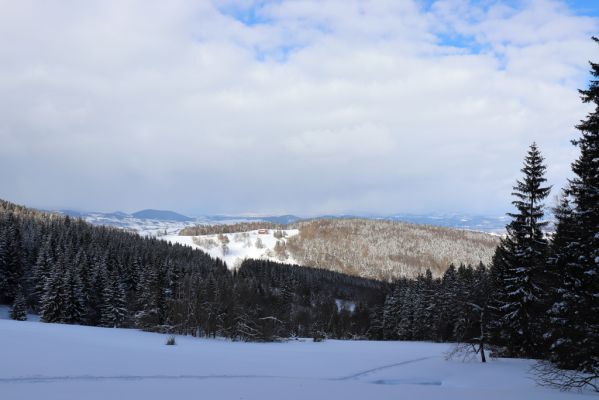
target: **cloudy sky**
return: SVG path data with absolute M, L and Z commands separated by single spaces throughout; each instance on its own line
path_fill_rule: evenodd
M 528 144 L 537 140 L 549 164 L 548 177 L 556 187 L 563 186 L 576 153 L 569 141 L 577 134 L 573 127 L 590 109 L 580 102 L 577 89 L 588 85 L 588 59 L 599 60 L 599 48 L 588 39 L 599 32 L 599 4 L 590 0 L 287 0 L 56 1 L 0 0 L 0 198 L 36 207 L 105 211 L 151 208 L 171 209 L 193 215 L 215 213 L 294 213 L 304 215 L 351 212 L 451 212 L 501 214 L 509 210 L 509 194 Z

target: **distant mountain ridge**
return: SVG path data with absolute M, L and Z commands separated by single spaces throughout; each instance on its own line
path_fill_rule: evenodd
M 185 227 L 201 224 L 224 224 L 240 222 L 264 221 L 282 225 L 290 224 L 300 221 L 318 219 L 350 219 L 359 218 L 363 219 L 395 221 L 471 230 L 492 233 L 502 233 L 508 220 L 507 216 L 494 216 L 451 214 L 393 214 L 387 215 L 365 214 L 344 214 L 340 215 L 328 214 L 311 217 L 300 217 L 292 214 L 280 215 L 246 216 L 222 215 L 207 215 L 196 217 L 191 217 L 169 210 L 144 209 L 130 214 L 118 211 L 108 213 L 96 212 L 84 212 L 64 209 L 57 212 L 77 218 L 81 218 L 95 225 L 106 225 L 136 231 L 142 234 L 158 235 L 167 233 L 172 234 Z
M 134 217 L 140 219 L 146 219 L 164 221 L 178 221 L 185 222 L 194 220 L 195 219 L 172 211 L 164 210 L 146 209 L 130 214 Z

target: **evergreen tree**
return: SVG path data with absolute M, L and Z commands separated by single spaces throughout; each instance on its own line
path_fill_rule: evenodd
M 555 289 L 556 298 L 551 310 L 552 328 L 550 332 L 552 359 L 559 367 L 580 370 L 594 374 L 599 374 L 599 79 L 591 80 L 589 89 L 580 91 L 583 103 L 591 103 L 595 108 L 577 127 L 581 136 L 573 142 L 580 149 L 580 157 L 571 165 L 575 176 L 570 182 L 566 190 L 571 200 L 572 208 L 562 207 L 563 211 L 558 220 L 556 239 L 553 246 L 555 272 L 560 275 L 562 284 Z M 599 64 L 591 63 L 591 72 L 594 78 L 599 78 Z M 593 38 L 594 42 L 599 42 L 598 38 Z
M 453 336 L 455 324 L 457 317 L 457 272 L 455 267 L 452 263 L 442 277 L 441 284 L 439 288 L 438 299 L 439 303 L 435 320 L 436 339 L 442 341 L 449 341 Z
M 117 270 L 113 270 L 108 279 L 104 287 L 103 298 L 102 316 L 101 323 L 104 326 L 117 328 L 122 326 L 125 324 L 127 316 L 127 305 L 125 289 Z
M 65 294 L 63 275 L 63 267 L 59 264 L 55 264 L 52 269 L 46 282 L 44 292 L 40 301 L 40 317 L 43 322 L 63 322 L 63 314 Z
M 383 305 L 382 324 L 383 334 L 385 339 L 393 339 L 397 338 L 397 331 L 398 319 L 400 312 L 400 305 L 399 301 L 400 291 L 400 285 L 396 284 L 393 290 L 386 297 Z
M 539 356 L 542 346 L 541 340 L 542 334 L 537 318 L 542 312 L 542 306 L 544 299 L 542 284 L 547 248 L 547 243 L 542 228 L 547 224 L 544 220 L 543 202 L 550 192 L 550 187 L 543 186 L 546 181 L 544 175 L 546 168 L 543 162 L 543 157 L 533 142 L 527 154 L 521 171 L 524 175 L 523 179 L 518 181 L 512 194 L 516 198 L 512 203 L 518 212 L 507 214 L 513 219 L 507 227 L 507 235 L 500 243 L 494 261 L 498 263 L 494 271 L 503 275 L 499 284 L 504 287 L 496 293 L 500 311 L 501 334 L 509 353 L 516 356 Z
M 46 284 L 49 278 L 50 272 L 54 263 L 52 252 L 52 239 L 51 235 L 44 238 L 43 243 L 38 254 L 37 260 L 33 267 L 32 279 L 31 286 L 33 291 L 32 295 L 34 304 L 39 302 L 44 294 Z
M 3 234 L 2 253 L 0 256 L 0 300 L 10 304 L 14 301 L 18 287 L 20 283 L 23 271 L 22 261 L 21 236 L 18 225 L 11 223 Z
M 64 277 L 63 321 L 67 323 L 74 324 L 81 323 L 82 321 L 85 310 L 82 289 L 81 281 L 79 277 L 79 273 L 73 265 L 71 265 L 66 269 L 66 273 Z
M 406 285 L 399 299 L 401 306 L 397 331 L 398 337 L 402 340 L 413 340 L 414 324 L 414 314 L 417 292 L 416 294 L 415 286 L 412 282 L 411 284 Z
M 19 285 L 17 290 L 15 299 L 10 312 L 10 318 L 14 320 L 23 321 L 27 320 L 27 307 L 25 297 L 21 285 Z
M 90 325 L 100 325 L 102 321 L 102 316 L 104 308 L 104 293 L 107 281 L 105 256 L 98 256 L 93 263 L 93 272 L 89 284 L 90 286 L 84 289 L 83 301 L 86 307 L 85 322 Z
M 433 337 L 434 317 L 433 313 L 435 310 L 435 290 L 434 283 L 430 269 L 427 269 L 426 274 L 417 278 L 416 283 L 416 289 L 417 287 L 414 315 L 414 320 L 413 333 L 414 339 L 421 340 L 431 340 Z

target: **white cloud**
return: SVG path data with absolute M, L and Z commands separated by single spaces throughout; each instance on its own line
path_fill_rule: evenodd
M 551 182 L 562 185 L 575 154 L 569 143 L 576 123 L 589 108 L 580 103 L 576 88 L 585 85 L 587 62 L 598 50 L 588 37 L 597 29 L 597 20 L 571 14 L 562 2 L 546 0 L 524 1 L 516 8 L 497 2 L 483 8 L 467 0 L 439 0 L 428 10 L 412 1 L 307 0 L 268 2 L 254 8 L 260 23 L 246 25 L 232 16 L 247 2 L 182 0 L 166 2 L 128 1 L 82 2 L 0 1 L 0 197 L 32 205 L 129 210 L 145 207 L 164 207 L 190 213 L 268 211 L 304 213 L 356 211 L 384 212 L 433 211 L 500 212 L 508 208 L 510 188 L 528 144 L 536 139 L 548 158 Z

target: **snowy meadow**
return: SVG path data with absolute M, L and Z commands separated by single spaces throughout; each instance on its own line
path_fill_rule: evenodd
M 0 397 L 4 400 L 29 399 L 119 399 L 142 398 L 147 400 L 171 398 L 234 399 L 440 399 L 577 399 L 596 398 L 593 394 L 568 393 L 537 386 L 529 373 L 533 360 L 493 359 L 485 365 L 476 361 L 446 360 L 446 354 L 452 345 L 420 342 L 328 341 L 317 343 L 307 339 L 276 343 L 250 343 L 176 336 L 176 346 L 165 345 L 168 336 L 129 329 L 114 329 L 1 319 L 0 324 Z

